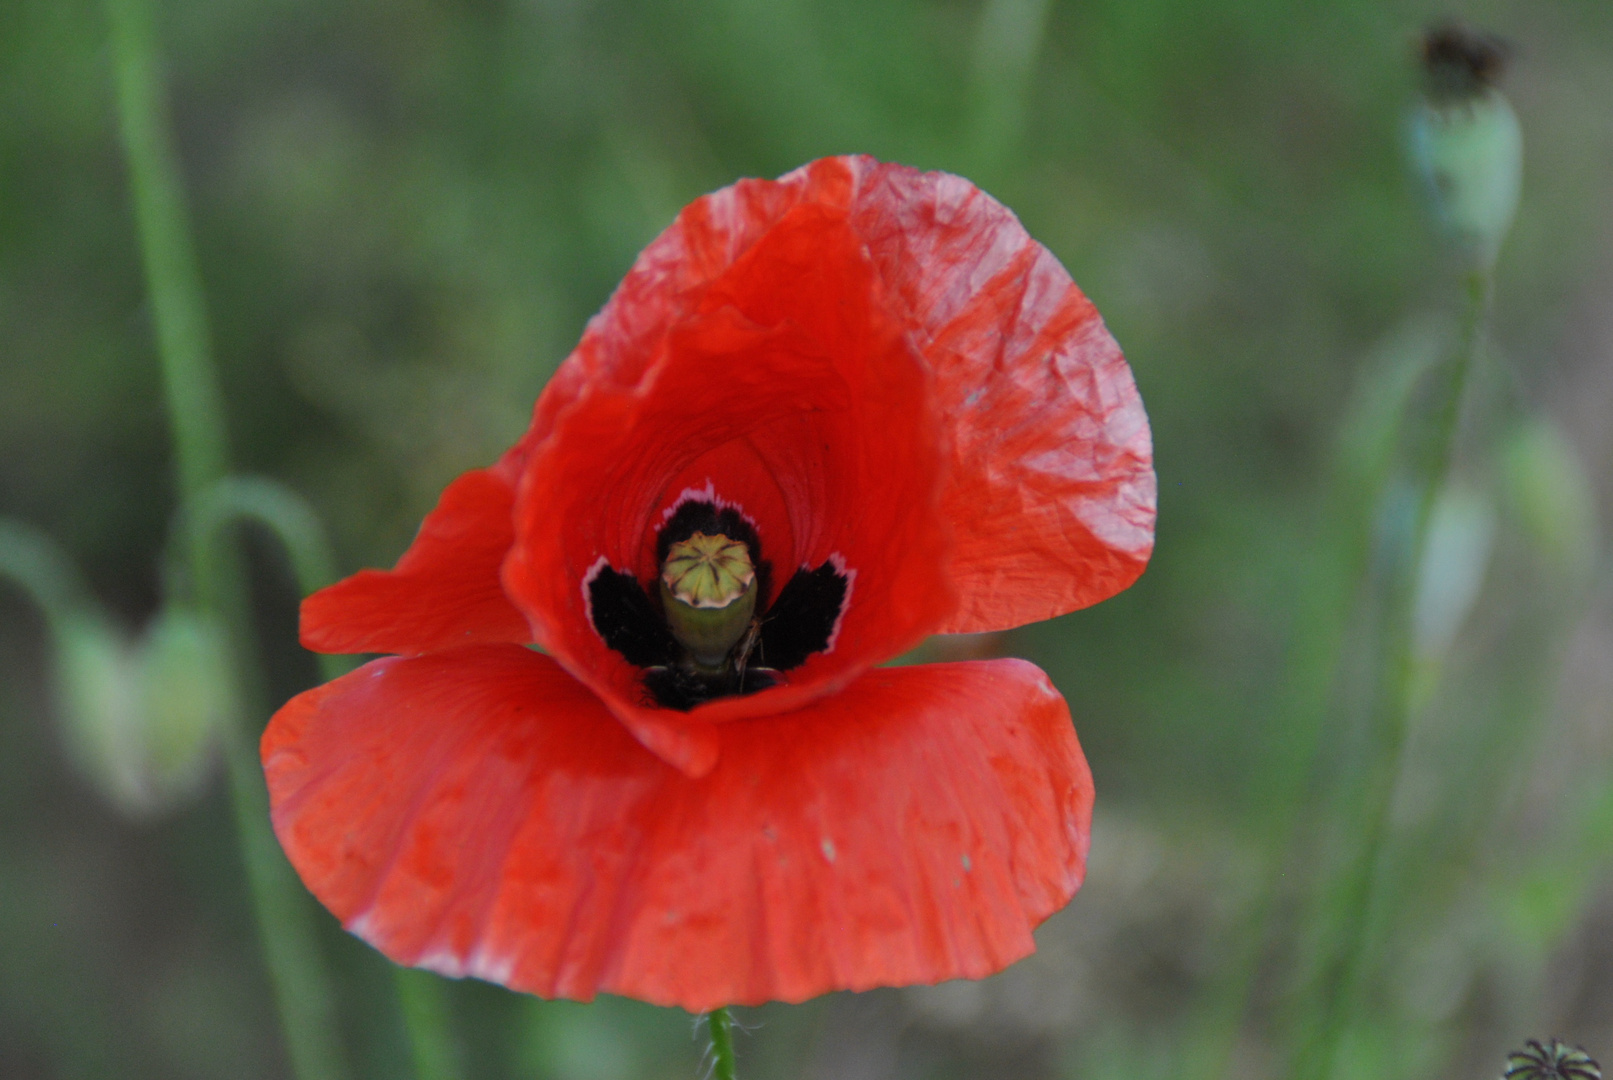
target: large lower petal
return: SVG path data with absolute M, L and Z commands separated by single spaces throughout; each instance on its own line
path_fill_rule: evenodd
M 276 831 L 304 881 L 347 927 L 399 962 L 493 981 L 544 996 L 586 999 L 606 991 L 701 1012 L 723 1004 L 802 999 L 828 991 L 986 976 L 1032 951 L 1031 929 L 1074 895 L 1084 870 L 1093 789 L 1063 701 L 1037 668 L 1015 660 L 876 670 L 801 712 L 723 725 L 721 760 L 703 779 L 691 779 L 642 749 L 589 692 L 546 657 L 515 647 L 487 646 L 377 662 L 293 700 L 276 715 L 262 741 Z

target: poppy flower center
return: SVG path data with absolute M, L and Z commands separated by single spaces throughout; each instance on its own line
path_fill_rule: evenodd
M 683 710 L 720 697 L 750 694 L 787 680 L 785 673 L 805 663 L 811 655 L 832 650 L 854 574 L 835 556 L 816 567 L 801 566 L 775 595 L 771 587 L 772 566 L 763 556 L 761 539 L 754 525 L 736 507 L 693 498 L 670 510 L 656 537 L 658 580 L 647 589 L 631 571 L 615 569 L 602 557 L 584 580 L 590 622 L 605 644 L 641 670 L 646 697 L 660 707 Z
M 663 611 L 674 639 L 688 651 L 690 661 L 698 670 L 715 675 L 732 662 L 743 664 L 748 657 L 734 658 L 730 654 L 751 628 L 756 598 L 756 575 L 747 544 L 720 534 L 710 535 L 697 531 L 688 539 L 672 543 L 662 567 L 660 590 Z

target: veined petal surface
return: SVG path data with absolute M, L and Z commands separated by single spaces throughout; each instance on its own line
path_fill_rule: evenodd
M 747 287 L 735 267 L 768 262 L 754 255 L 778 229 L 797 237 L 809 211 L 844 224 L 872 273 L 817 276 L 818 285 L 835 284 L 849 305 L 874 305 L 931 374 L 928 406 L 940 420 L 938 449 L 947 465 L 934 522 L 951 537 L 943 572 L 923 588 L 902 590 L 897 603 L 927 607 L 925 588 L 955 591 L 955 604 L 928 629 L 961 632 L 1006 628 L 1084 607 L 1127 587 L 1141 572 L 1152 550 L 1156 488 L 1148 423 L 1129 370 L 1097 312 L 1052 255 L 1029 237 L 1012 212 L 962 178 L 852 156 L 821 159 L 776 180 L 745 180 L 696 200 L 644 252 L 540 396 L 529 432 L 488 474 L 513 492 L 529 461 L 553 461 L 557 424 L 587 396 L 676 392 L 654 378 L 670 350 L 712 331 L 723 309 L 762 313 L 758 326 L 779 330 L 796 298 L 793 281 L 765 278 L 774 295 Z M 304 631 L 310 647 L 331 651 L 420 651 L 473 641 L 525 640 L 498 594 L 500 527 L 454 542 L 431 519 L 394 572 L 366 571 L 317 603 Z M 780 485 L 810 485 L 814 476 L 784 475 L 744 443 L 708 447 L 710 458 L 729 457 L 733 484 L 749 476 L 759 516 L 772 516 L 777 549 L 795 556 L 808 548 L 790 530 L 802 513 L 779 510 Z M 714 468 L 691 461 L 671 486 L 698 485 Z M 774 585 L 781 585 L 790 568 L 781 561 Z M 496 511 L 491 498 L 481 507 L 490 522 Z
M 698 1011 L 771 1000 L 796 1001 L 828 991 L 986 976 L 1032 951 L 1031 929 L 1069 899 L 1082 881 L 1093 789 L 1063 701 L 1039 669 L 1009 660 L 877 670 L 801 711 L 721 726 L 722 757 L 706 776 L 694 780 L 640 747 L 592 694 L 547 657 L 516 646 L 479 646 L 419 657 L 382 659 L 292 700 L 273 718 L 262 744 L 277 834 L 304 881 L 347 927 L 399 962 L 485 979 L 548 997 L 588 998 L 605 991 Z
M 703 303 L 659 343 L 657 358 L 633 388 L 594 384 L 556 417 L 552 436 L 532 453 L 516 505 L 516 541 L 505 567 L 505 591 L 531 616 L 534 638 L 652 747 L 645 725 L 661 731 L 678 720 L 646 703 L 640 671 L 611 649 L 589 620 L 587 582 L 605 566 L 632 573 L 651 589 L 657 576 L 655 530 L 671 508 L 694 488 L 742 511 L 755 525 L 778 587 L 800 569 L 834 564 L 849 578 L 849 594 L 828 646 L 785 675 L 784 685 L 750 695 L 717 699 L 692 710 L 691 722 L 717 722 L 791 709 L 841 687 L 862 671 L 914 645 L 949 618 L 958 602 L 944 572 L 953 530 L 938 510 L 946 463 L 931 373 L 911 349 L 903 322 L 891 318 L 865 249 L 841 212 L 806 203 L 789 212 L 703 293 Z

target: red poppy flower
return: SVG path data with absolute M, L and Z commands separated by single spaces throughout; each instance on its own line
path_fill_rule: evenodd
M 531 430 L 494 465 L 454 481 L 392 572 L 365 570 L 304 602 L 301 638 L 316 651 L 396 653 L 294 699 L 276 714 L 261 744 L 278 836 L 308 887 L 353 931 L 395 960 L 549 996 L 588 999 L 601 990 L 693 1009 L 990 974 L 1032 951 L 1031 930 L 1075 893 L 1084 872 L 1093 788 L 1063 700 L 1038 668 L 1015 659 L 876 669 L 931 633 L 1004 629 L 1092 604 L 1131 584 L 1151 553 L 1155 490 L 1148 425 L 1127 366 L 1093 306 L 1009 211 L 962 179 L 854 158 L 825 158 L 775 181 L 744 181 L 693 202 L 643 254 L 538 400 Z

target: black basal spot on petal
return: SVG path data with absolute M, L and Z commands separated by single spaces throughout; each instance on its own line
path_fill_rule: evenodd
M 678 648 L 661 614 L 634 576 L 606 566 L 601 568 L 588 585 L 589 614 L 594 627 L 608 646 L 619 653 L 635 666 L 648 667 L 673 663 L 678 654 Z
M 664 708 L 687 711 L 702 703 L 718 698 L 753 693 L 773 686 L 778 680 L 768 671 L 751 667 L 742 672 L 726 671 L 720 674 L 707 675 L 671 666 L 651 668 L 644 674 L 644 686 L 654 703 Z
M 805 662 L 807 657 L 826 648 L 847 597 L 848 579 L 829 561 L 814 569 L 800 569 L 789 581 L 763 617 L 757 659 L 768 667 L 783 670 L 794 668 Z

